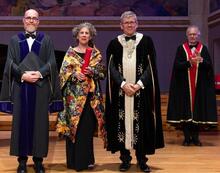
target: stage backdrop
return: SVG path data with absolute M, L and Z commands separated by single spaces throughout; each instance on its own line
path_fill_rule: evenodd
M 43 16 L 120 16 L 122 12 L 129 10 L 136 12 L 140 16 L 188 16 L 188 0 L 180 0 L 182 1 L 176 0 L 0 0 L 0 10 L 1 8 L 0 15 L 3 16 L 16 16 L 23 15 L 24 10 L 29 8 L 33 8 L 38 10 Z

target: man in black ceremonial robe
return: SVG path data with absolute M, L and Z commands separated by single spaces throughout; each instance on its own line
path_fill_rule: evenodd
M 192 25 L 188 27 L 186 31 L 187 41 L 185 42 L 177 48 L 176 56 L 174 62 L 172 76 L 170 86 L 168 107 L 167 118 L 168 123 L 171 123 L 171 125 L 181 125 L 185 138 L 183 142 L 183 146 L 189 146 L 191 143 L 197 146 L 201 146 L 202 144 L 199 138 L 199 131 L 200 125 L 217 125 L 217 121 L 216 98 L 214 84 L 214 76 L 212 64 L 210 56 L 207 47 L 200 42 L 199 39 L 200 32 L 197 26 Z
M 11 113 L 13 114 L 11 139 L 10 154 L 18 157 L 19 165 L 17 169 L 17 173 L 27 173 L 26 163 L 29 155 L 33 156 L 34 166 L 36 173 L 44 173 L 45 171 L 42 163 L 43 161 L 43 157 L 47 157 L 48 150 L 49 122 L 48 111 L 59 111 L 63 108 L 61 95 L 55 58 L 53 45 L 49 36 L 41 32 L 36 31 L 39 24 L 39 17 L 38 12 L 32 9 L 28 9 L 25 13 L 23 21 L 25 32 L 21 32 L 11 38 L 8 48 L 7 60 L 5 67 L 1 92 L 0 101 L 0 111 Z
M 151 38 L 135 31 L 138 25 L 136 14 L 130 11 L 125 11 L 121 17 L 121 29 L 123 30 L 123 34 L 112 40 L 109 44 L 107 50 L 107 60 L 108 72 L 106 96 L 106 114 L 107 142 L 108 144 L 107 149 L 114 153 L 120 150 L 120 159 L 122 163 L 120 166 L 120 171 L 126 171 L 129 169 L 131 160 L 130 149 L 135 149 L 135 152 L 138 165 L 143 172 L 151 172 L 150 168 L 146 163 L 148 159 L 146 155 L 155 153 L 155 149 L 164 147 L 164 142 L 162 128 L 160 104 L 160 92 L 157 74 L 155 49 Z

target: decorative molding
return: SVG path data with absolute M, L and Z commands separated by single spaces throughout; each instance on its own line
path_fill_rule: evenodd
M 88 21 L 95 25 L 97 29 L 102 30 L 118 30 L 120 27 L 120 18 L 118 17 L 64 17 L 58 16 L 60 17 L 41 17 L 40 20 L 40 29 L 43 30 L 53 30 L 57 31 L 68 30 L 72 29 L 74 26 L 82 22 Z M 150 30 L 154 29 L 159 30 L 163 29 L 168 30 L 179 30 L 185 29 L 190 22 L 188 17 L 138 17 L 139 25 L 139 30 Z M 0 16 L 0 30 L 5 30 L 10 31 L 19 30 L 23 29 L 22 17 L 6 16 Z
M 212 27 L 210 28 L 214 27 L 218 25 L 220 25 L 220 10 L 216 11 L 210 14 L 208 18 L 208 23 L 209 27 Z

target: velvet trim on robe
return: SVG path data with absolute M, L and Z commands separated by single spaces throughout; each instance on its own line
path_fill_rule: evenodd
M 0 111 L 3 112 L 11 114 L 13 111 L 13 102 L 11 99 L 12 75 L 12 71 L 13 67 L 17 69 L 17 71 L 15 74 L 18 81 L 21 77 L 22 72 L 23 73 L 19 68 L 13 65 L 13 61 L 9 60 L 5 65 L 5 68 L 3 76 L 3 81 L 1 90 L 2 90 L 0 98 Z M 58 72 L 54 71 L 54 66 L 48 63 L 48 65 L 51 70 L 50 74 L 54 74 L 50 76 L 52 94 L 48 108 L 48 111 L 51 113 L 58 112 L 62 110 L 63 110 L 63 104 L 62 100 L 58 99 L 60 98 L 60 89 L 59 80 L 56 76 Z M 21 49 L 20 54 L 21 60 L 28 54 L 29 50 L 27 42 L 24 33 L 19 33 L 18 36 L 20 39 L 19 44 Z M 37 32 L 36 42 L 35 40 L 32 47 L 32 51 L 36 53 L 36 55 L 38 55 L 40 50 L 41 43 L 40 43 L 44 36 L 44 34 L 40 32 Z
M 36 86 L 37 85 L 24 82 L 22 82 L 21 85 L 21 94 L 20 101 L 22 109 L 20 109 L 20 114 L 22 121 L 22 123 L 20 123 L 19 140 L 19 154 L 20 156 L 24 156 L 31 155 L 32 151 L 33 141 L 33 133 L 35 116 L 36 94 Z M 27 41 L 25 36 L 24 33 L 19 33 L 18 36 L 20 40 L 19 44 L 20 50 L 20 64 L 25 57 L 29 54 L 29 49 Z M 41 42 L 45 34 L 39 33 L 33 43 L 31 50 L 33 52 L 37 55 L 36 58 L 38 58 L 41 45 Z M 20 73 L 24 73 L 23 71 Z
M 160 104 L 160 93 L 158 80 L 157 75 L 156 60 L 156 56 L 154 46 L 152 41 L 150 37 L 144 35 L 140 42 L 137 46 L 136 51 L 136 81 L 141 80 L 144 85 L 144 89 L 139 90 L 134 97 L 134 121 L 133 119 L 134 127 L 133 148 L 136 149 L 141 150 L 141 154 L 155 154 L 155 149 L 164 147 L 164 141 L 163 136 L 161 115 Z M 107 149 L 113 153 L 125 147 L 125 130 L 124 121 L 125 117 L 124 110 L 124 93 L 120 86 L 122 82 L 127 80 L 123 76 L 122 60 L 123 50 L 122 46 L 117 38 L 110 42 L 107 49 L 107 57 L 108 75 L 106 89 L 106 108 L 105 112 L 107 135 Z
M 13 109 L 7 111 L 13 114 L 12 125 L 11 141 L 10 148 L 10 154 L 17 156 L 32 155 L 36 157 L 46 157 L 48 150 L 48 141 L 49 119 L 48 114 L 49 106 L 54 102 L 58 101 L 61 105 L 59 110 L 62 110 L 62 100 L 60 87 L 53 46 L 53 44 L 49 36 L 45 34 L 37 33 L 37 37 L 32 46 L 32 52 L 43 62 L 42 66 L 39 70 L 42 75 L 43 86 L 33 86 L 36 84 L 27 84 L 28 85 L 33 85 L 31 90 L 29 86 L 24 88 L 28 93 L 32 93 L 36 99 L 31 99 L 32 104 L 27 99 L 26 101 L 27 104 L 29 104 L 33 107 L 29 109 L 24 109 L 23 101 L 25 97 L 22 93 L 22 86 L 26 84 L 26 82 L 22 83 L 21 78 L 23 71 L 19 67 L 22 58 L 30 51 L 26 49 L 28 48 L 27 43 L 23 34 L 13 36 L 9 43 L 8 50 L 7 59 L 5 67 L 3 76 L 3 80 L 0 98 L 0 104 L 5 102 L 13 104 Z M 30 122 L 31 127 L 27 129 L 23 124 L 26 124 Z M 24 112 L 27 115 L 25 119 L 22 117 Z M 39 39 L 43 34 L 44 36 L 41 41 Z M 19 128 L 25 127 L 26 131 Z M 20 46 L 22 42 L 25 46 Z M 32 91 L 34 87 L 35 92 Z M 36 102 L 34 105 L 32 101 Z M 25 136 L 29 136 L 26 139 Z M 22 37 L 20 40 L 19 36 Z M 29 110 L 31 109 L 31 113 Z M 25 131 L 25 135 L 23 132 Z M 20 52 L 25 51 L 22 53 Z

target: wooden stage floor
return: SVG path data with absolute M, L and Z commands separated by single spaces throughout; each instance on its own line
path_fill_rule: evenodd
M 166 147 L 162 149 L 157 150 L 156 154 L 149 156 L 149 160 L 148 163 L 152 170 L 152 172 L 159 173 L 220 173 L 220 132 L 205 132 L 201 133 L 200 137 L 203 144 L 203 147 L 194 147 L 196 146 L 185 147 L 181 146 L 182 140 L 183 138 L 181 132 L 168 131 L 170 132 L 165 132 Z M 46 173 L 65 173 L 76 172 L 73 170 L 67 170 L 65 163 L 65 142 L 62 140 L 58 140 L 55 132 L 51 132 L 50 137 L 49 152 L 48 157 L 44 160 L 44 164 L 46 169 Z M 94 138 L 94 142 L 96 165 L 93 170 L 83 171 L 84 172 L 94 172 L 98 173 L 109 172 L 115 173 L 118 172 L 119 162 L 118 153 L 113 155 L 103 149 L 102 141 L 98 138 Z M 10 131 L 0 131 L 0 173 L 12 173 L 16 172 L 17 164 L 16 157 L 9 156 Z M 136 160 L 133 151 L 132 153 L 133 159 L 131 169 L 127 172 L 141 172 L 136 166 Z M 28 173 L 34 173 L 32 160 L 29 157 L 28 166 Z

